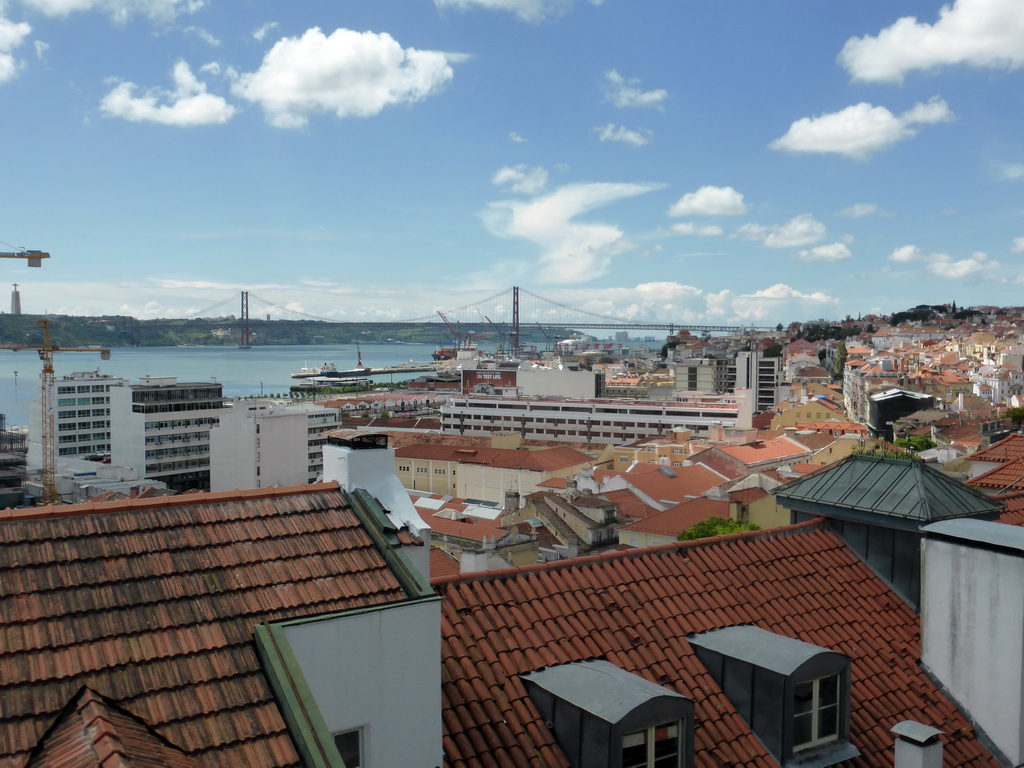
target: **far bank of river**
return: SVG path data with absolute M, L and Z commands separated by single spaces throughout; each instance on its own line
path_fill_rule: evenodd
M 303 368 L 333 361 L 340 370 L 355 368 L 357 359 L 356 346 L 350 345 L 256 346 L 249 349 L 230 347 L 163 347 L 113 348 L 110 360 L 102 361 L 98 352 L 55 352 L 54 369 L 58 378 L 80 371 L 95 371 L 135 382 L 143 376 L 175 377 L 181 382 L 215 380 L 223 384 L 225 396 L 236 397 L 265 394 L 288 393 L 290 385 L 300 382 L 289 375 Z M 28 403 L 37 398 L 42 363 L 36 352 L 0 350 L 0 413 L 6 414 L 8 427 L 27 425 Z M 430 361 L 435 344 L 361 344 L 363 364 L 375 368 L 390 367 L 404 363 Z M 401 381 L 418 377 L 421 373 L 379 375 L 372 378 L 381 382 Z

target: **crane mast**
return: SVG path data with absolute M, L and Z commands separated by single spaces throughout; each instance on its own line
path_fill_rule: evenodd
M 41 435 L 43 504 L 61 504 L 56 485 L 56 429 L 54 352 L 99 352 L 102 360 L 109 360 L 111 350 L 99 348 L 61 347 L 53 343 L 48 319 L 42 318 L 35 323 L 43 330 L 43 342 L 41 346 L 17 343 L 0 344 L 0 349 L 8 349 L 16 351 L 31 349 L 37 351 L 42 362 L 41 387 L 40 399 L 42 423 Z

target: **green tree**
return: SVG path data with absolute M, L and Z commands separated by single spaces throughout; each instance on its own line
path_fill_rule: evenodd
M 847 351 L 845 343 L 840 341 L 837 348 L 833 373 L 834 380 L 839 381 L 843 379 L 847 357 Z
M 908 448 L 916 453 L 933 448 L 937 445 L 932 439 L 921 435 L 911 435 L 907 437 L 894 440 L 894 445 L 904 448 Z
M 1004 413 L 1003 416 L 1012 420 L 1017 425 L 1024 423 L 1024 407 L 1008 408 Z
M 705 520 L 678 534 L 677 539 L 683 541 L 687 541 L 745 531 L 759 530 L 760 527 L 751 523 L 737 520 L 715 517 L 710 517 Z

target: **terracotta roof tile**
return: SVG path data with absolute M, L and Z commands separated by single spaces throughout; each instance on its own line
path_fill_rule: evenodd
M 446 758 L 452 768 L 497 765 L 505 753 L 519 765 L 564 766 L 569 764 L 529 698 L 519 676 L 542 667 L 600 656 L 618 666 L 695 699 L 697 712 L 697 765 L 777 766 L 696 657 L 686 638 L 691 634 L 723 626 L 749 624 L 847 653 L 852 658 L 854 711 L 852 741 L 863 753 L 854 766 L 891 766 L 892 738 L 888 728 L 908 717 L 966 737 L 947 741 L 946 765 L 981 767 L 999 765 L 974 737 L 972 727 L 919 668 L 920 642 L 917 616 L 835 536 L 813 522 L 775 531 L 728 535 L 714 539 L 583 557 L 556 563 L 443 579 L 434 584 L 444 598 L 442 652 Z M 504 726 L 491 731 L 496 716 L 471 704 L 492 701 Z
M 986 449 L 976 452 L 968 458 L 972 461 L 997 462 L 1004 463 L 1024 459 L 1024 434 L 1014 433 Z
M 4 618 L 4 642 L 0 652 L 0 716 L 5 724 L 0 744 L 0 766 L 20 766 L 63 708 L 84 684 L 130 710 L 201 766 L 294 766 L 299 760 L 259 665 L 251 635 L 257 623 L 400 600 L 405 594 L 335 484 L 245 492 L 187 495 L 33 510 L 36 519 L 8 512 L 0 522 L 0 613 Z
M 966 485 L 978 488 L 994 489 L 1002 493 L 1013 491 L 1024 491 L 1024 459 L 1015 459 L 1000 464 L 984 473 L 966 481 Z

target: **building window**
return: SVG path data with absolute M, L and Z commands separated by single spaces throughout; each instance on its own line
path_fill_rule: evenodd
M 335 744 L 342 758 L 346 768 L 362 768 L 365 764 L 363 760 L 363 746 L 362 729 L 355 729 L 334 735 Z
M 622 768 L 678 768 L 682 751 L 680 741 L 681 726 L 679 722 L 672 722 L 623 735 L 622 744 Z
M 841 681 L 839 674 L 797 684 L 794 689 L 794 752 L 833 741 L 839 738 L 839 717 L 840 709 L 839 694 Z

